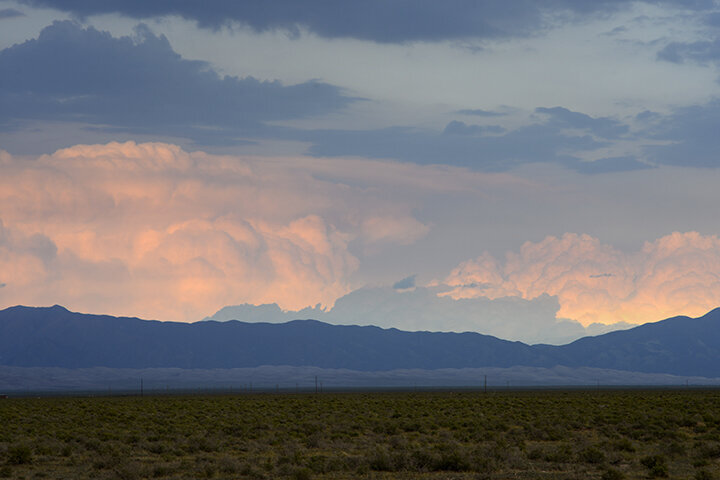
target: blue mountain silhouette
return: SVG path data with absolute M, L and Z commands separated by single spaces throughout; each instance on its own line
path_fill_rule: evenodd
M 13 307 L 0 311 L 0 366 L 83 368 L 87 367 L 136 368 L 174 367 L 183 368 L 232 368 L 268 365 L 310 366 L 368 371 L 416 368 L 420 369 L 529 366 L 544 367 L 591 367 L 651 373 L 720 377 L 720 309 L 716 309 L 699 318 L 677 317 L 595 337 L 586 337 L 563 346 L 533 345 L 508 341 L 477 333 L 410 332 L 369 326 L 338 326 L 311 320 L 297 320 L 281 324 L 207 321 L 191 323 L 149 321 L 133 318 L 75 313 L 57 305 L 52 307 Z

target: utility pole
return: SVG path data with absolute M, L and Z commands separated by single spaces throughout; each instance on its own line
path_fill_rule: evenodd
M 487 375 L 484 375 L 484 393 L 487 393 Z
M 144 390 L 143 379 L 141 376 L 140 383 L 140 396 L 143 397 L 144 395 Z
M 315 379 L 315 392 L 317 395 L 318 391 L 318 378 L 316 374 Z

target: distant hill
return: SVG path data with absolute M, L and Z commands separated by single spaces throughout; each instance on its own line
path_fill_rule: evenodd
M 257 367 L 263 365 L 307 366 L 364 371 L 382 371 L 400 369 L 424 369 L 528 366 L 551 368 L 555 366 L 588 367 L 640 372 L 720 377 L 720 308 L 699 318 L 677 317 L 623 331 L 618 331 L 595 337 L 586 337 L 564 346 L 528 345 L 476 333 L 451 333 L 409 332 L 375 327 L 337 326 L 311 320 L 297 320 L 282 324 L 204 321 L 191 324 L 73 313 L 60 306 L 41 308 L 17 306 L 0 311 L 0 365 L 22 367 L 109 368 L 191 368 L 200 369 Z
M 659 372 L 679 375 L 720 376 L 720 307 L 699 318 L 680 316 L 657 322 L 645 324 L 628 330 L 612 332 L 594 337 L 586 337 L 560 347 L 538 346 L 533 347 L 545 352 L 552 352 L 558 364 L 569 366 L 590 366 L 602 368 L 643 372 Z

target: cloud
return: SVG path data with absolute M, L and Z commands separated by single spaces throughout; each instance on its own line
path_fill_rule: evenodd
M 540 107 L 535 109 L 535 112 L 550 116 L 550 125 L 555 125 L 562 128 L 573 128 L 587 131 L 601 138 L 615 139 L 629 133 L 629 127 L 616 120 L 606 117 L 594 118 L 588 115 L 561 107 L 548 108 Z
M 396 290 L 401 290 L 413 288 L 416 286 L 416 275 L 412 275 L 396 282 L 391 287 Z
M 589 236 L 568 233 L 559 238 L 551 236 L 538 243 L 526 242 L 518 252 L 508 252 L 503 263 L 487 253 L 475 259 L 463 262 L 443 281 L 454 289 L 446 294 L 456 298 L 502 298 L 508 296 L 529 299 L 544 295 L 556 296 L 559 303 L 558 317 L 576 320 L 585 325 L 597 322 L 610 324 L 621 321 L 636 324 L 659 320 L 676 315 L 700 315 L 720 305 L 720 239 L 716 236 L 704 236 L 696 232 L 676 233 L 645 243 L 640 251 L 626 254 Z
M 633 157 L 629 156 L 623 156 L 619 157 L 611 157 L 598 159 L 587 162 L 580 162 L 573 165 L 574 169 L 583 174 L 597 174 L 615 172 L 634 171 L 654 168 L 654 166 L 640 161 Z
M 410 216 L 399 217 L 383 216 L 371 216 L 363 221 L 362 226 L 362 230 L 365 241 L 370 244 L 385 243 L 394 243 L 400 245 L 410 245 L 427 234 L 430 227 L 427 225 Z
M 374 158 L 388 158 L 425 165 L 440 164 L 459 166 L 487 172 L 507 171 L 524 164 L 539 163 L 556 163 L 583 173 L 602 173 L 646 169 L 648 165 L 630 156 L 612 158 L 591 162 L 580 159 L 584 154 L 597 151 L 610 145 L 608 137 L 620 135 L 628 131 L 627 126 L 608 118 L 596 118 L 557 107 L 552 109 L 538 109 L 539 113 L 548 114 L 549 118 L 507 131 L 498 126 L 469 125 L 461 121 L 451 121 L 442 132 L 404 127 L 395 127 L 373 130 L 327 130 L 297 133 L 295 139 L 312 142 L 309 154 L 320 156 L 360 156 Z
M 701 41 L 685 43 L 686 42 L 671 42 L 658 52 L 657 59 L 675 63 L 684 63 L 686 60 L 703 64 L 720 62 L 720 37 L 710 41 Z
M 720 99 L 715 98 L 704 104 L 677 108 L 670 115 L 660 116 L 651 116 L 647 118 L 645 134 L 652 139 L 664 142 L 666 144 L 646 146 L 645 150 L 649 159 L 657 164 L 661 164 L 694 167 L 717 168 L 720 164 L 720 157 L 716 154 L 720 148 L 720 137 L 717 133 L 717 127 L 720 123 Z
M 394 286 L 357 289 L 338 299 L 331 309 L 308 308 L 298 311 L 284 311 L 276 305 L 242 305 L 225 307 L 208 319 L 231 320 L 277 323 L 309 318 L 334 324 L 351 325 L 369 325 L 413 331 L 449 331 L 460 332 L 471 331 L 529 343 L 550 343 L 561 344 L 582 337 L 586 331 L 579 323 L 555 318 L 559 307 L 555 298 L 545 295 L 530 300 L 513 297 L 490 299 L 486 298 L 454 299 L 448 296 L 438 296 L 438 288 L 419 287 L 398 289 Z
M 13 8 L 7 8 L 3 9 L 0 9 L 0 20 L 25 16 L 23 12 Z
M 482 135 L 486 133 L 502 133 L 505 129 L 499 126 L 491 126 L 469 125 L 461 121 L 454 120 L 447 124 L 443 132 L 444 134 L 457 135 Z
M 461 109 L 455 113 L 466 115 L 471 115 L 483 117 L 493 117 L 504 116 L 508 114 L 504 112 L 491 111 L 480 109 Z
M 164 35 L 156 36 L 144 25 L 137 26 L 134 37 L 115 37 L 91 27 L 84 28 L 70 21 L 61 21 L 44 28 L 37 38 L 0 50 L 0 128 L 16 128 L 28 121 L 59 121 L 89 124 L 100 130 L 186 137 L 200 143 L 237 144 L 267 128 L 267 122 L 308 117 L 338 111 L 353 101 L 334 86 L 316 81 L 287 86 L 278 82 L 260 81 L 252 77 L 219 76 L 206 62 L 186 59 L 175 53 Z
M 197 320 L 222 305 L 246 302 L 261 303 L 277 302 L 284 308 L 301 308 L 309 304 L 329 305 L 351 289 L 347 278 L 358 269 L 359 261 L 348 245 L 352 242 L 361 250 L 370 243 L 376 250 L 385 245 L 408 245 L 426 233 L 430 228 L 412 217 L 409 206 L 375 197 L 379 184 L 371 192 L 363 185 L 354 188 L 332 178 L 332 170 L 311 159 L 252 158 L 213 156 L 199 152 L 189 153 L 169 144 L 128 142 L 103 145 L 80 145 L 30 160 L 0 152 L 0 205 L 0 270 L 7 285 L 0 296 L 0 304 L 63 304 L 78 310 L 133 315 L 170 320 Z
M 599 148 L 600 144 L 588 137 L 566 137 L 554 128 L 541 125 L 534 125 L 520 128 L 499 136 L 446 135 L 436 132 L 397 127 L 367 131 L 330 131 L 315 133 L 315 144 L 310 149 L 311 154 L 325 156 L 359 155 L 374 158 L 392 158 L 422 164 L 447 164 L 467 167 L 483 171 L 505 171 L 524 163 L 570 161 L 569 157 L 560 153 L 560 146 L 584 149 Z
M 324 0 L 312 0 L 299 3 L 292 0 L 275 0 L 271 8 L 259 0 L 236 2 L 178 2 L 170 0 L 147 2 L 129 2 L 118 0 L 99 2 L 78 2 L 63 0 L 25 0 L 21 3 L 33 6 L 55 8 L 80 17 L 115 13 L 138 19 L 174 15 L 197 22 L 199 27 L 216 29 L 236 23 L 248 26 L 257 31 L 280 29 L 297 35 L 303 28 L 325 38 L 351 38 L 386 43 L 421 41 L 436 41 L 471 38 L 492 39 L 529 36 L 560 23 L 599 14 L 604 14 L 629 7 L 629 2 L 621 0 L 554 0 L 540 3 L 530 0 L 519 0 L 509 3 L 502 0 L 487 0 L 480 2 L 464 0 L 449 0 L 442 2 L 421 2 L 370 0 L 362 2 L 336 2 Z M 699 10 L 712 8 L 712 1 L 669 0 L 661 2 L 646 1 Z

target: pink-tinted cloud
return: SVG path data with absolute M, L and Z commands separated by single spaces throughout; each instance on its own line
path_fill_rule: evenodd
M 348 278 L 358 267 L 358 260 L 348 247 L 350 242 L 370 243 L 385 242 L 407 244 L 427 233 L 427 227 L 411 216 L 409 207 L 395 204 L 385 208 L 368 189 L 320 179 L 298 159 L 246 158 L 190 153 L 169 144 L 127 142 L 102 145 L 80 145 L 34 159 L 20 159 L 0 151 L 0 265 L 1 279 L 0 302 L 3 307 L 13 304 L 38 304 L 61 303 L 77 310 L 194 321 L 227 304 L 277 302 L 281 307 L 297 309 L 313 304 L 329 305 L 350 290 Z M 377 211 L 385 212 L 378 222 Z
M 559 238 L 550 236 L 538 243 L 527 242 L 516 252 L 508 252 L 503 263 L 486 253 L 476 259 L 463 262 L 443 281 L 454 288 L 447 294 L 455 298 L 460 298 L 517 296 L 528 300 L 546 294 L 557 296 L 560 306 L 557 317 L 573 319 L 587 325 L 594 322 L 613 323 L 620 321 L 631 323 L 642 323 L 659 320 L 674 315 L 700 315 L 720 305 L 720 239 L 716 236 L 704 236 L 696 232 L 680 233 L 676 232 L 652 242 L 646 242 L 640 251 L 626 254 L 589 236 L 568 233 Z
M 371 216 L 363 221 L 362 226 L 362 230 L 363 234 L 369 243 L 394 243 L 402 245 L 410 245 L 427 234 L 430 228 L 416 219 L 410 216 L 395 217 L 391 216 Z

